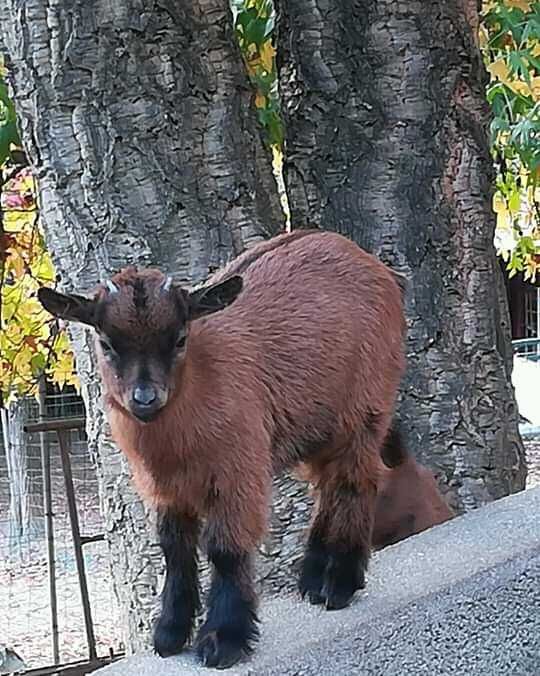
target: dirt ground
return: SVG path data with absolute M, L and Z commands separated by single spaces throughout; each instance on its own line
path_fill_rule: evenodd
M 53 664 L 51 617 L 44 522 L 43 493 L 39 445 L 29 443 L 27 449 L 28 474 L 26 487 L 30 526 L 22 539 L 10 530 L 8 521 L 9 491 L 6 468 L 1 461 L 6 458 L 0 454 L 0 643 L 16 650 L 30 669 Z M 60 663 L 83 659 L 88 656 L 80 593 L 73 550 L 62 471 L 57 446 L 51 446 L 51 475 L 54 523 L 54 538 L 57 586 Z M 84 546 L 84 555 L 98 654 L 108 654 L 111 647 L 116 653 L 122 648 L 117 607 L 107 563 L 107 546 L 105 542 L 96 542 Z M 81 532 L 82 536 L 103 533 L 103 521 L 99 511 L 97 481 L 84 441 L 73 436 L 71 440 L 71 461 Z
M 537 486 L 540 485 L 540 438 L 537 439 L 525 440 L 525 446 L 527 457 L 528 472 L 527 487 Z
M 5 549 L 6 534 L 0 533 L 0 643 L 15 649 L 30 668 L 52 664 L 52 657 L 48 578 L 43 533 L 39 532 L 18 551 Z M 87 653 L 82 610 L 67 516 L 62 504 L 55 504 L 55 524 L 60 652 L 61 663 L 85 658 Z M 111 648 L 116 652 L 123 648 L 119 628 L 119 614 L 111 584 L 105 543 L 97 542 L 86 546 L 84 550 L 92 611 L 99 654 L 107 654 Z M 74 474 L 79 483 L 78 500 L 84 504 L 81 528 L 85 534 L 101 532 L 102 523 L 97 504 L 97 487 L 82 460 L 74 463 Z M 526 441 L 526 447 L 529 470 L 527 488 L 540 484 L 540 439 Z M 4 510 L 5 503 L 0 506 Z
M 0 631 L 1 641 L 14 648 L 30 668 L 52 664 L 51 623 L 47 569 L 44 555 L 36 561 L 19 563 L 13 561 L 11 565 L 3 565 L 0 571 Z M 92 543 L 84 548 L 90 600 L 98 651 L 100 655 L 108 654 L 111 647 L 116 652 L 122 648 L 118 625 L 118 615 L 115 598 L 111 587 L 105 547 L 104 543 Z M 72 555 L 62 548 L 58 550 L 57 580 L 60 663 L 83 659 L 88 656 L 78 580 Z

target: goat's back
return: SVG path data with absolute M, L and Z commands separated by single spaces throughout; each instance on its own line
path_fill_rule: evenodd
M 219 350 L 230 378 L 235 380 L 237 388 L 253 390 L 253 406 L 257 400 L 256 390 L 264 399 L 265 422 L 278 456 L 278 464 L 290 464 L 320 447 L 330 448 L 346 442 L 352 434 L 363 429 L 380 427 L 383 437 L 390 422 L 397 389 L 404 367 L 402 293 L 395 274 L 379 261 L 342 236 L 322 231 L 297 231 L 254 246 L 208 281 L 215 282 L 234 274 L 243 275 L 244 288 L 237 300 L 222 312 L 193 323 L 193 343 L 215 340 L 214 353 Z

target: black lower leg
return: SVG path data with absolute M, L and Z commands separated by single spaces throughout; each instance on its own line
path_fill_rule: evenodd
M 258 635 L 256 608 L 256 598 L 252 584 L 252 564 L 251 555 L 247 553 L 238 554 L 209 547 L 209 560 L 214 564 L 214 572 L 208 602 L 208 613 L 207 618 L 197 637 L 197 652 L 201 660 L 207 667 L 227 668 L 252 651 L 252 647 Z
M 302 565 L 299 588 L 303 597 L 307 595 L 312 604 L 324 604 L 329 610 L 342 608 L 349 604 L 356 590 L 365 587 L 365 577 L 370 551 L 370 519 L 364 516 L 362 496 L 356 491 L 347 490 L 333 491 L 329 496 L 323 493 L 319 505 L 319 509 L 311 530 Z
M 325 579 L 325 573 L 329 560 L 329 553 L 319 532 L 312 530 L 309 537 L 301 567 L 299 586 L 300 593 L 303 599 L 307 594 L 309 601 L 313 604 L 320 604 L 324 602 L 323 590 Z
M 195 616 L 200 606 L 198 579 L 197 549 L 198 524 L 196 519 L 179 515 L 168 511 L 159 515 L 159 535 L 166 562 L 166 578 L 162 596 L 162 610 L 154 632 L 154 646 L 157 653 L 163 657 L 179 653 L 191 636 Z
M 338 544 L 329 544 L 327 548 L 329 556 L 329 562 L 325 572 L 325 578 L 322 592 L 327 610 L 336 610 L 346 607 L 350 602 L 356 590 L 364 588 L 365 584 L 365 573 L 367 566 L 369 552 L 362 547 L 349 547 Z

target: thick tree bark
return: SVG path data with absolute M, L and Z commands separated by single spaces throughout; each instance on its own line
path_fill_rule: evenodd
M 280 207 L 271 170 L 250 103 L 251 93 L 233 35 L 227 0 L 99 0 L 89 3 L 72 0 L 0 0 L 1 24 L 14 69 L 14 91 L 24 139 L 39 184 L 42 221 L 63 287 L 87 292 L 101 279 L 127 264 L 157 265 L 183 281 L 200 280 L 246 246 L 282 228 Z M 112 571 L 124 616 L 129 651 L 146 646 L 163 563 L 144 509 L 130 486 L 128 467 L 108 436 L 96 373 L 92 339 L 87 332 L 72 330 L 88 417 L 89 444 L 97 463 L 111 554 Z
M 457 509 L 470 508 L 524 487 L 526 471 L 522 444 L 517 429 L 517 409 L 510 380 L 509 339 L 507 308 L 492 242 L 494 221 L 490 206 L 492 173 L 487 141 L 488 112 L 484 94 L 484 73 L 476 39 L 479 18 L 476 0 L 385 0 L 354 2 L 339 0 L 280 0 L 278 53 L 286 130 L 285 170 L 293 227 L 317 226 L 342 232 L 408 275 L 410 282 L 407 305 L 409 324 L 409 369 L 402 391 L 400 413 L 409 446 L 438 473 Z

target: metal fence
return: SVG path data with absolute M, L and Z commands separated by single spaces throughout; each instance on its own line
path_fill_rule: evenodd
M 539 336 L 534 338 L 519 339 L 512 342 L 514 352 L 515 356 L 519 356 L 531 361 L 540 361 L 540 340 Z
M 15 443 L 20 444 L 8 454 L 0 438 L 0 645 L 14 649 L 29 669 L 56 663 L 68 663 L 88 657 L 88 647 L 65 484 L 57 435 L 53 432 L 15 435 Z M 105 541 L 95 541 L 85 545 L 84 555 L 98 656 L 122 651 L 118 627 L 118 611 L 111 583 Z M 88 452 L 84 430 L 65 431 L 81 532 L 91 535 L 103 532 L 104 526 L 99 510 L 97 477 Z M 44 486 L 44 458 L 50 459 L 51 515 L 54 556 L 54 578 L 57 596 L 58 644 L 55 651 L 51 613 L 51 582 L 48 561 L 51 543 L 46 527 L 48 510 Z M 48 420 L 85 415 L 81 399 L 73 392 L 47 394 L 44 400 L 44 413 Z M 36 400 L 25 400 L 20 413 L 24 424 L 35 422 L 40 415 Z M 10 458 L 16 457 L 20 465 L 16 467 Z
M 527 416 L 531 414 L 526 412 L 531 406 L 535 406 L 539 396 L 540 382 L 536 383 L 536 376 L 529 376 L 518 386 L 515 382 L 517 400 L 520 407 L 520 413 L 524 412 Z M 526 361 L 536 364 L 540 364 L 540 337 L 520 339 L 512 341 L 514 356 Z M 536 439 L 540 438 L 540 426 L 524 418 L 520 423 L 519 427 L 521 435 L 525 439 Z M 528 371 L 538 371 L 538 366 L 528 368 Z M 515 377 L 516 368 L 519 364 L 514 363 L 514 379 Z M 521 399 L 525 403 L 520 403 Z

